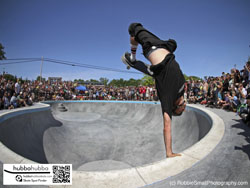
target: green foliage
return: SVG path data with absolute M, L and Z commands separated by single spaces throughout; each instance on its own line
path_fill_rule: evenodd
M 125 81 L 121 78 L 120 80 L 116 79 L 113 79 L 109 84 L 109 86 L 124 87 L 125 85 Z
M 75 79 L 74 81 L 75 83 L 84 84 L 84 80 L 80 79 Z
M 155 80 L 150 76 L 146 75 L 142 78 L 142 85 L 147 86 L 153 86 L 155 84 Z
M 109 81 L 109 79 L 101 77 L 100 79 L 99 79 L 102 84 L 103 82 L 103 85 L 107 86 L 107 85 Z
M 4 48 L 0 42 L 0 60 L 6 59 L 5 55 Z
M 90 81 L 92 84 L 96 84 L 100 82 L 99 81 L 94 79 L 90 79 Z
M 140 79 L 136 80 L 132 78 L 130 78 L 127 82 L 127 86 L 135 86 L 137 87 L 142 84 L 141 83 L 142 81 Z
M 121 78 L 122 79 L 115 79 L 111 80 L 111 82 L 107 85 L 112 86 L 119 87 L 132 86 L 136 86 L 136 87 L 140 85 L 142 82 L 140 79 L 136 80 L 132 78 L 129 80 L 125 80 Z
M 22 77 L 18 78 L 17 78 L 16 74 L 15 76 L 11 74 L 5 74 L 1 76 L 3 76 L 4 79 L 5 77 L 5 80 L 9 80 L 13 82 L 17 82 L 17 80 L 21 83 L 23 84 L 25 81 L 28 81 L 27 77 L 24 81 Z
M 16 81 L 15 76 L 14 76 L 10 74 L 4 74 L 3 76 L 6 80 L 10 80 L 15 82 Z
M 185 74 L 184 73 L 184 77 L 186 81 L 189 80 L 189 77 Z
M 189 76 L 189 78 L 195 81 L 200 80 L 201 80 L 203 79 L 196 76 Z
M 37 76 L 36 80 L 39 81 L 40 81 L 40 76 Z M 42 78 L 42 82 L 45 81 L 47 80 L 44 78 Z
M 184 77 L 186 81 L 189 80 L 193 80 L 195 81 L 199 80 L 203 80 L 203 79 L 196 76 L 188 76 L 185 74 L 184 73 Z

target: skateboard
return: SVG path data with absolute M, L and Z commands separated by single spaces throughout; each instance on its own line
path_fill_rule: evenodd
M 127 61 L 125 57 L 125 54 L 124 54 L 121 59 L 122 59 L 122 62 L 126 65 L 128 70 L 132 67 L 133 68 L 147 75 L 152 76 L 153 76 L 153 72 L 151 71 L 150 70 L 150 65 L 138 60 L 134 61 L 132 65 L 130 65 Z

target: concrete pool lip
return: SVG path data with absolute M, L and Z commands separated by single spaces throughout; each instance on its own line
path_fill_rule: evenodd
M 203 137 L 200 141 L 195 144 L 182 152 L 181 151 L 182 156 L 174 158 L 168 158 L 160 161 L 145 165 L 122 170 L 100 171 L 91 172 L 83 171 L 73 171 L 73 186 L 86 187 L 139 187 L 163 180 L 167 178 L 175 175 L 191 167 L 195 164 L 201 160 L 213 150 L 223 137 L 225 128 L 223 120 L 215 114 L 205 109 L 200 108 L 192 105 L 187 105 L 191 108 L 199 113 L 201 113 L 205 116 L 211 121 L 213 125 L 207 135 Z M 0 159 L 3 163 L 36 163 L 18 155 L 7 148 L 0 142 L 0 149 L 2 155 Z M 49 106 L 45 104 L 39 104 L 28 108 L 18 109 L 14 111 L 8 111 L 7 113 L 1 114 L 0 120 L 5 116 L 5 120 L 7 119 L 6 116 L 12 117 L 15 115 L 9 113 L 28 113 L 33 110 L 35 111 L 44 110 L 48 110 Z M 102 101 L 94 101 L 97 102 L 104 102 Z M 150 104 L 156 104 L 151 102 Z

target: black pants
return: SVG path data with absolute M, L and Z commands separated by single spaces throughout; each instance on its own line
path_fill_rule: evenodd
M 176 40 L 170 39 L 166 41 L 160 39 L 152 33 L 147 30 L 139 23 L 132 23 L 129 27 L 129 34 L 133 37 L 135 37 L 135 39 L 138 43 L 142 45 L 143 53 L 146 58 L 147 55 L 151 49 L 152 46 L 155 46 L 159 48 L 163 48 L 167 49 L 170 53 L 172 53 L 176 50 L 177 46 Z
M 156 87 L 159 98 L 161 102 L 162 110 L 163 114 L 165 112 L 172 118 L 172 112 L 174 108 L 174 104 L 176 100 L 184 94 L 184 87 L 185 80 L 182 72 L 180 69 L 179 64 L 175 61 L 175 57 L 173 53 L 177 47 L 176 40 L 170 39 L 167 41 L 162 40 L 147 30 L 139 23 L 132 23 L 129 27 L 129 34 L 134 37 L 137 42 L 142 45 L 143 53 L 146 58 L 148 53 L 152 50 L 152 46 L 167 49 L 170 53 L 166 56 L 162 62 L 156 65 L 151 65 L 150 68 L 154 73 L 153 77 L 155 78 L 156 83 Z

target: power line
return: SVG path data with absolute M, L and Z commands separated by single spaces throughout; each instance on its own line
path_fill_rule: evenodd
M 12 62 L 0 63 L 0 66 L 6 65 L 15 64 L 28 63 L 32 62 L 41 61 L 40 59 L 35 59 L 33 60 L 20 61 Z
M 136 74 L 141 74 L 143 73 L 133 71 L 129 71 L 118 69 L 117 69 L 106 67 L 99 66 L 86 64 L 75 62 L 68 61 L 62 60 L 53 59 L 49 58 L 43 58 L 44 61 L 48 62 L 53 63 L 70 66 L 74 66 L 79 67 L 92 69 L 103 70 L 117 72 L 125 73 Z M 43 59 L 39 58 L 10 58 L 12 59 L 1 60 L 4 61 L 13 61 L 15 62 L 11 62 L 1 63 L 0 61 L 0 65 L 8 65 L 12 64 L 27 63 L 40 61 Z
M 79 63 L 67 61 L 58 60 L 45 58 L 44 61 L 48 61 L 54 63 L 62 64 L 71 66 L 75 66 L 80 67 L 93 69 L 104 70 L 116 72 L 129 73 L 140 74 L 142 73 L 131 71 L 126 71 L 124 70 L 111 68 L 99 66 L 92 65 Z
M 11 59 L 8 58 L 6 59 L 1 60 L 4 61 L 8 61 L 11 60 L 9 61 L 16 60 L 41 60 L 41 58 L 9 58 Z

